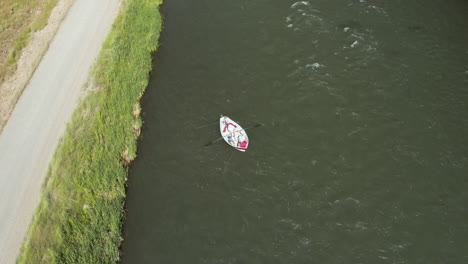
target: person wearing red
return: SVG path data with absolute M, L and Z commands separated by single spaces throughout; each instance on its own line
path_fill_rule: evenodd
M 238 127 L 236 125 L 232 123 L 227 123 L 224 119 L 224 123 L 225 125 L 223 131 L 223 133 L 227 131 L 226 130 L 232 133 L 234 133 L 234 129 Z
M 226 119 L 225 117 L 223 121 L 224 123 L 224 127 L 222 132 L 224 133 L 227 131 L 231 134 L 227 138 L 230 145 L 235 146 L 236 146 L 236 142 L 234 141 L 235 137 L 235 128 L 238 126 L 230 122 L 225 121 L 227 120 Z
M 247 149 L 248 143 L 245 138 L 245 136 L 241 133 L 238 138 L 237 148 L 239 149 L 243 149 L 243 150 Z

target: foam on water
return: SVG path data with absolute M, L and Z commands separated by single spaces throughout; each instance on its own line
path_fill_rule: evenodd
M 291 8 L 296 8 L 302 6 L 309 6 L 310 4 L 310 2 L 306 1 L 300 1 L 293 3 L 291 6 Z

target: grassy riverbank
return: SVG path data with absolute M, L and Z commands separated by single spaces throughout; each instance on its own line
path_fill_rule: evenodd
M 136 143 L 142 122 L 139 115 L 139 100 L 147 85 L 151 66 L 151 52 L 156 51 L 161 25 L 161 18 L 158 10 L 161 0 L 126 0 L 104 45 L 94 69 L 90 84 L 89 93 L 76 109 L 51 163 L 46 181 L 43 187 L 43 194 L 19 256 L 17 263 L 114 263 L 119 260 L 119 247 L 122 239 L 121 230 L 124 215 L 125 185 L 127 178 L 127 167 L 136 156 Z

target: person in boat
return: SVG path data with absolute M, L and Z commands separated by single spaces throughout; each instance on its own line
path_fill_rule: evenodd
M 233 138 L 230 134 L 228 137 L 227 135 L 227 140 L 230 145 L 235 146 L 236 144 L 233 139 Z
M 243 133 L 240 133 L 240 136 L 239 134 L 238 139 L 237 148 L 242 149 L 247 149 L 248 143 L 246 140 L 246 139 Z
M 228 131 L 234 136 L 235 131 L 235 127 L 236 129 L 237 127 L 238 126 L 233 123 L 227 121 L 225 117 L 223 121 L 224 123 L 223 133 L 226 133 L 224 132 Z
M 237 125 L 236 125 L 233 123 L 227 121 L 225 117 L 223 121 L 224 124 L 223 133 L 228 132 L 231 134 L 228 136 L 227 137 L 229 144 L 233 145 L 231 146 L 236 146 L 236 142 L 235 141 L 236 137 L 235 137 Z

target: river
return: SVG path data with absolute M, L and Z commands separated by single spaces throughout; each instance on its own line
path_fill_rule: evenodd
M 144 123 L 136 161 L 130 170 L 121 263 L 468 263 L 468 2 L 463 0 L 406 1 L 358 0 L 315 1 L 233 0 L 169 0 L 162 7 L 165 23 L 149 86 L 142 100 Z M 264 125 L 247 130 L 251 144 L 245 153 L 234 150 L 221 141 L 205 146 L 220 136 L 217 121 L 221 113 L 227 115 L 245 127 Z

